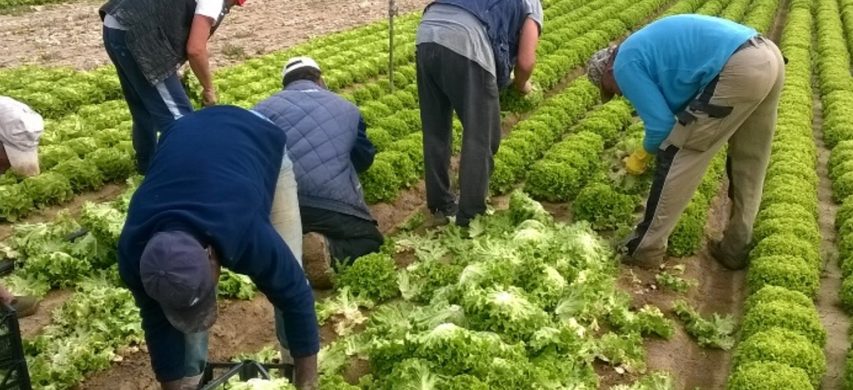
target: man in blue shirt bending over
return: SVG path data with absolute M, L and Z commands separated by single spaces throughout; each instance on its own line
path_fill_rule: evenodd
M 721 264 L 731 269 L 741 269 L 747 266 L 747 249 L 752 237 L 752 226 L 757 214 L 777 116 L 777 109 L 785 74 L 784 58 L 774 43 L 758 34 L 754 29 L 723 19 L 697 15 L 677 15 L 664 18 L 650 24 L 627 38 L 620 46 L 604 49 L 594 54 L 587 67 L 589 78 L 600 87 L 605 100 L 616 94 L 625 96 L 634 106 L 645 125 L 644 145 L 626 160 L 626 170 L 633 174 L 642 174 L 652 156 L 657 156 L 654 180 L 643 219 L 627 242 L 627 260 L 650 268 L 663 260 L 669 236 L 700 182 L 712 158 L 724 145 L 728 144 L 727 170 L 730 181 L 729 193 L 732 200 L 730 220 L 721 241 L 709 242 L 709 251 Z
M 270 216 L 273 204 L 279 202 L 277 185 L 285 155 L 286 135 L 280 128 L 258 114 L 233 106 L 216 106 L 186 115 L 162 135 L 146 177 L 131 200 L 125 225 L 119 241 L 119 272 L 139 306 L 153 369 L 164 389 L 196 388 L 207 358 L 207 332 L 217 317 L 216 288 L 221 266 L 250 277 L 281 314 L 289 348 L 295 362 L 295 385 L 301 389 L 313 388 L 317 376 L 318 330 L 312 291 L 298 262 L 273 225 Z

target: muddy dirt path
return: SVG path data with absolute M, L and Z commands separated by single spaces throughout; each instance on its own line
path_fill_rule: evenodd
M 46 294 L 39 303 L 38 310 L 32 315 L 18 320 L 22 338 L 29 338 L 36 335 L 46 326 L 51 323 L 54 310 L 58 308 L 63 303 L 72 295 L 72 291 L 68 290 L 53 290 Z
M 342 30 L 386 17 L 388 2 L 383 0 L 249 0 L 244 7 L 235 7 L 212 38 L 210 46 L 212 64 L 214 68 L 241 62 L 247 58 L 283 49 L 305 41 L 310 38 Z M 36 7 L 37 11 L 0 16 L 0 68 L 26 64 L 34 64 L 56 66 L 67 66 L 79 69 L 90 69 L 110 63 L 102 45 L 101 24 L 97 11 L 104 1 L 83 0 L 75 3 Z M 398 0 L 397 4 L 401 12 L 418 11 L 427 4 L 428 0 Z
M 787 20 L 789 0 L 782 0 L 779 4 L 779 9 L 774 20 L 770 33 L 770 37 L 774 42 L 778 44 L 781 40 L 782 34 Z
M 655 277 L 659 272 L 640 269 L 636 267 L 622 267 L 619 284 L 622 289 L 631 293 L 637 307 L 647 304 L 658 306 L 671 317 L 672 303 L 678 299 L 684 299 L 705 316 L 715 313 L 730 314 L 739 318 L 746 290 L 745 283 L 745 271 L 729 271 L 717 263 L 708 253 L 703 242 L 703 249 L 695 256 L 684 258 L 668 258 L 665 264 L 668 270 L 677 265 L 686 267 L 682 278 L 697 283 L 687 294 L 680 294 L 657 285 Z M 651 339 L 646 342 L 648 367 L 650 371 L 664 371 L 672 375 L 676 389 L 724 389 L 729 370 L 731 355 L 728 351 L 702 348 L 685 332 L 682 326 L 677 325 L 675 335 L 669 340 Z M 723 186 L 713 201 L 705 229 L 705 237 L 720 238 L 727 222 L 730 204 L 726 193 L 727 187 Z
M 842 277 L 839 263 L 834 222 L 837 210 L 837 206 L 832 199 L 832 187 L 829 179 L 827 166 L 831 151 L 824 145 L 822 127 L 823 122 L 821 101 L 816 94 L 813 105 L 814 109 L 813 131 L 818 153 L 817 173 L 820 179 L 818 188 L 819 210 L 819 224 L 821 231 L 821 254 L 824 261 L 824 270 L 822 275 L 816 304 L 821 321 L 827 332 L 827 341 L 824 351 L 827 362 L 827 371 L 823 379 L 822 389 L 838 389 L 843 388 L 846 357 L 848 344 L 848 330 L 850 322 L 841 305 L 839 295 L 841 289 Z

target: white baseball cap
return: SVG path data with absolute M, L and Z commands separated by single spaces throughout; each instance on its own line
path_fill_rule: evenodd
M 11 165 L 12 170 L 26 176 L 34 176 L 39 173 L 38 144 L 44 128 L 44 121 L 41 115 L 32 110 L 29 106 L 14 99 L 4 96 L 0 96 L 0 140 Z
M 312 58 L 304 56 L 291 58 L 286 64 L 283 69 L 282 78 L 284 78 L 290 73 L 298 69 L 309 67 L 316 69 L 318 71 L 320 71 L 320 67 Z

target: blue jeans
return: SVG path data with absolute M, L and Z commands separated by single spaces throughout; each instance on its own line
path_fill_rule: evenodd
M 175 71 L 168 79 L 155 85 L 151 84 L 141 71 L 126 42 L 126 31 L 104 27 L 103 32 L 104 44 L 108 55 L 114 65 L 133 120 L 132 139 L 136 154 L 137 168 L 140 173 L 145 174 L 156 149 L 158 131 L 166 131 L 174 121 L 193 111 L 192 105 Z
M 199 375 L 202 373 L 206 365 L 208 354 L 208 332 L 206 331 L 190 334 L 186 334 L 184 338 L 185 342 L 185 377 L 191 377 Z

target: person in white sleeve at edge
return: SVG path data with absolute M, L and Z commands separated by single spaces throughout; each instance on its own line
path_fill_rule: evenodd
M 42 117 L 25 104 L 5 96 L 0 96 L 0 140 L 4 148 L 0 148 L 0 174 L 10 169 L 20 175 L 25 176 L 34 176 L 39 174 L 38 144 L 44 128 L 44 122 Z
M 0 96 L 0 142 L 2 146 L 0 150 L 0 174 L 11 169 L 16 174 L 29 177 L 37 175 L 41 172 L 39 168 L 38 149 L 39 141 L 44 128 L 44 122 L 41 116 L 25 104 L 9 97 Z M 0 286 L 0 300 L 14 308 L 19 318 L 33 314 L 37 310 L 38 300 L 32 296 L 17 296 Z M 0 276 L 10 273 L 14 267 L 14 260 L 0 260 Z

